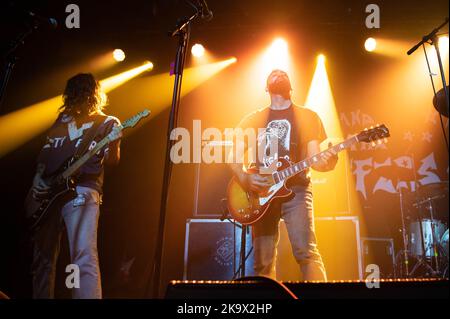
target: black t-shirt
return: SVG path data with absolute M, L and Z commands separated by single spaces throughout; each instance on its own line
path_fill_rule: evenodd
M 115 117 L 103 115 L 96 115 L 75 119 L 72 117 L 64 114 L 60 114 L 55 122 L 49 130 L 46 141 L 38 157 L 37 162 L 45 164 L 44 177 L 54 175 L 67 160 L 74 156 L 78 147 L 81 143 L 83 137 L 96 120 L 102 122 L 98 128 L 97 134 L 89 148 L 95 147 L 95 144 L 109 134 L 116 123 L 120 125 L 120 121 Z M 106 146 L 97 153 L 84 164 L 80 169 L 76 179 L 76 185 L 88 187 L 95 189 L 101 193 L 102 191 L 104 170 L 103 159 L 108 146 Z
M 309 109 L 292 105 L 288 108 L 283 110 L 274 110 L 269 107 L 264 108 L 248 115 L 241 121 L 238 127 L 244 129 L 251 128 L 259 132 L 257 139 L 257 144 L 259 149 L 264 150 L 264 154 L 256 158 L 262 158 L 262 162 L 254 163 L 261 167 L 268 167 L 275 161 L 280 158 L 284 158 L 292 162 L 297 162 L 304 159 L 307 153 L 307 144 L 311 141 L 316 140 L 320 143 L 327 138 L 322 122 L 316 113 Z M 310 185 L 309 171 L 299 174 L 289 180 L 290 185 L 297 184 L 306 185 Z M 278 142 L 278 151 L 273 157 L 267 156 L 270 154 L 268 143 L 275 137 Z M 264 143 L 262 148 L 260 148 L 261 143 Z

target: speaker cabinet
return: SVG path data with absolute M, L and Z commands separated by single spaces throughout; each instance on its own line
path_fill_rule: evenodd
M 184 258 L 184 279 L 195 280 L 232 280 L 239 267 L 240 262 L 241 240 L 241 228 L 226 220 L 222 221 L 219 219 L 188 219 L 186 225 L 185 247 Z M 249 227 L 246 237 L 246 251 L 249 255 L 246 264 L 246 275 L 253 275 L 253 254 L 251 250 L 252 245 L 251 230 Z
M 184 264 L 184 280 L 231 280 L 239 265 L 241 241 L 241 233 L 240 228 L 227 221 L 221 221 L 217 219 L 188 219 L 186 225 Z M 354 280 L 363 278 L 359 229 L 359 221 L 357 217 L 346 216 L 344 217 L 320 217 L 315 220 L 318 247 L 323 259 L 329 280 Z M 293 256 L 285 225 L 281 221 L 280 226 L 280 241 L 278 246 L 277 269 L 277 279 L 284 281 L 294 281 L 302 279 L 299 267 Z M 246 252 L 250 253 L 246 263 L 246 276 L 254 275 L 251 231 L 251 226 L 246 237 Z
M 224 201 L 228 193 L 226 192 L 228 184 L 232 177 L 232 173 L 227 164 L 206 164 L 202 163 L 196 165 L 195 180 L 194 205 L 194 217 L 199 218 L 219 218 L 223 213 L 223 209 L 227 207 Z

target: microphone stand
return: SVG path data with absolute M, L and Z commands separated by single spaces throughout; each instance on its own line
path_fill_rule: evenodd
M 449 114 L 449 94 L 447 84 L 446 85 L 445 73 L 441 57 L 438 40 L 438 33 L 445 25 L 449 23 L 449 18 L 447 17 L 445 21 L 430 33 L 422 38 L 422 40 L 410 49 L 406 54 L 410 55 L 417 50 L 420 46 L 424 46 L 426 42 L 434 46 L 437 56 L 440 72 L 442 82 L 445 96 L 446 100 L 447 114 Z M 444 134 L 446 142 L 447 150 L 449 149 L 447 138 L 445 132 L 444 128 Z M 434 89 L 434 83 L 432 78 L 430 75 L 433 88 Z M 434 90 L 434 94 L 436 98 L 436 91 Z M 426 52 L 424 49 L 425 55 L 426 57 Z M 428 64 L 428 57 L 427 62 Z
M 35 31 L 39 27 L 36 25 L 32 25 L 34 26 L 29 27 L 26 31 L 20 34 L 12 43 L 10 47 L 3 55 L 4 63 L 3 68 L 0 79 L 0 116 L 2 113 L 2 105 L 4 98 L 7 86 L 11 77 L 12 72 L 18 58 L 13 54 L 21 44 L 23 44 L 25 39 Z
M 190 35 L 190 23 L 200 16 L 200 11 L 197 9 L 195 13 L 190 17 L 179 20 L 174 30 L 169 32 L 169 36 L 178 38 L 178 47 L 173 71 L 175 78 L 172 103 L 168 126 L 166 151 L 162 190 L 160 208 L 160 214 L 156 248 L 153 263 L 153 268 L 152 275 L 148 278 L 152 280 L 152 294 L 153 298 L 158 298 L 161 279 L 161 271 L 163 251 L 164 231 L 168 197 L 172 167 L 172 162 L 170 158 L 170 150 L 174 143 L 170 137 L 172 130 L 176 127 L 181 95 L 181 90 L 184 66 L 186 59 L 187 52 Z M 147 286 L 147 293 L 149 289 L 150 281 Z

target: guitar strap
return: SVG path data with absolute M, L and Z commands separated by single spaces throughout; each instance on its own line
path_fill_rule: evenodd
M 300 120 L 296 118 L 296 113 L 294 109 L 296 107 L 293 103 L 290 108 L 291 129 L 290 144 L 291 162 L 295 163 L 301 160 L 303 156 L 300 143 L 301 139 L 298 120 Z
M 99 129 L 101 125 L 104 121 L 106 117 L 105 116 L 97 115 L 94 120 L 94 122 L 92 126 L 83 135 L 82 140 L 75 153 L 73 157 L 74 157 L 75 160 L 78 159 L 84 155 L 88 150 L 92 142 L 99 132 Z

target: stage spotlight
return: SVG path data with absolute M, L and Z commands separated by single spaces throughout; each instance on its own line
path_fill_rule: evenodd
M 441 36 L 443 37 L 439 37 L 439 50 L 440 50 L 442 54 L 444 54 L 448 53 L 449 49 L 449 40 L 448 36 Z
M 150 61 L 146 61 L 142 64 L 147 67 L 146 70 L 146 71 L 150 71 L 154 68 L 154 64 Z
M 205 49 L 203 45 L 199 44 L 194 44 L 192 47 L 191 52 L 194 57 L 198 58 L 204 56 L 205 52 Z
M 272 69 L 280 69 L 284 71 L 288 71 L 289 56 L 288 51 L 288 46 L 287 41 L 281 38 L 276 38 L 267 52 L 266 61 L 267 63 L 272 65 Z
M 372 52 L 376 49 L 377 45 L 377 41 L 373 38 L 368 38 L 365 42 L 365 47 L 366 51 L 371 52 Z
M 124 61 L 126 57 L 126 56 L 123 50 L 119 49 L 115 49 L 113 52 L 113 56 L 115 60 L 115 61 L 120 62 Z
M 142 73 L 147 71 L 151 71 L 153 68 L 153 63 L 149 61 L 145 61 L 142 65 L 132 69 L 100 81 L 103 89 L 108 92 L 116 88 L 130 80 L 136 77 Z
M 318 63 L 325 63 L 325 56 L 322 54 L 321 53 L 318 57 Z

